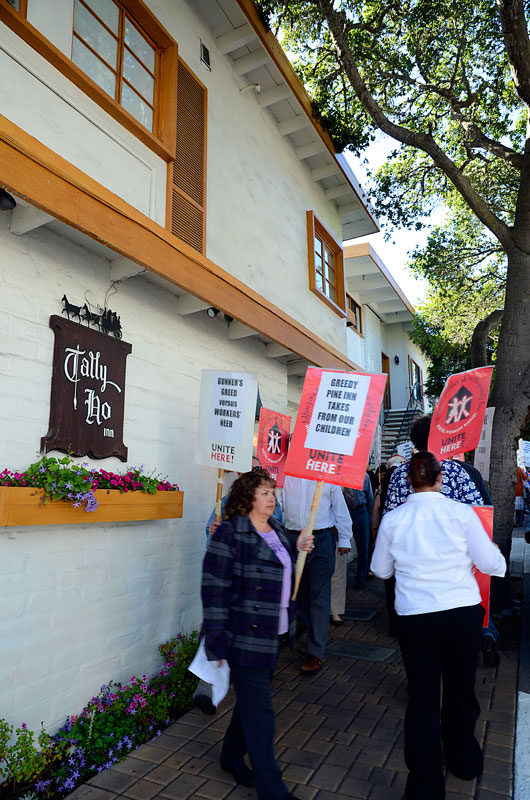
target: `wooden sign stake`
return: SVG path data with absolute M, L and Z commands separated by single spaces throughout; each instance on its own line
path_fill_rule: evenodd
M 216 500 L 215 511 L 215 521 L 220 523 L 221 519 L 221 511 L 223 488 L 223 481 L 224 469 L 220 468 L 218 469 L 217 486 Z
M 305 531 L 304 542 L 308 535 L 312 534 L 321 496 L 324 481 L 317 481 L 308 519 Z M 293 593 L 291 600 L 293 601 L 296 599 L 307 555 L 307 551 L 299 551 L 295 567 L 295 581 Z

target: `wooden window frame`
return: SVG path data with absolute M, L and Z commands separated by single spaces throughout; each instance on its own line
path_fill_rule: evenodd
M 352 323 L 348 327 L 364 339 L 363 326 L 363 322 L 362 307 L 353 297 L 350 293 L 346 291 L 346 310 L 347 318 Z M 349 307 L 349 301 L 350 299 L 357 308 L 358 318 L 358 327 L 355 316 Z
M 24 18 L 26 18 L 27 14 L 27 0 L 19 0 L 19 7 L 18 12 L 12 5 L 11 7 L 15 13 L 17 13 L 23 17 Z
M 346 294 L 344 272 L 344 260 L 342 247 L 322 224 L 312 211 L 307 211 L 308 256 L 309 278 L 309 284 L 310 290 L 339 316 L 347 319 L 346 304 Z M 334 254 L 335 258 L 336 296 L 336 301 L 334 301 L 318 288 L 316 282 L 316 271 L 314 242 L 315 236 L 322 240 Z
M 158 155 L 168 162 L 174 160 L 176 143 L 176 84 L 178 49 L 176 42 L 163 27 L 142 0 L 116 0 L 126 11 L 140 31 L 156 44 L 158 64 L 158 79 L 155 84 L 155 112 L 153 118 L 153 133 L 143 126 L 138 120 L 102 89 L 68 57 L 40 33 L 25 17 L 27 0 L 22 0 L 21 10 L 17 12 L 9 3 L 0 2 L 0 21 L 5 24 L 124 127 Z

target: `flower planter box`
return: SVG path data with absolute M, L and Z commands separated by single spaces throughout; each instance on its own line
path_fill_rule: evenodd
M 29 487 L 0 487 L 0 526 L 21 526 L 30 525 L 89 524 L 99 522 L 110 522 L 177 518 L 182 517 L 183 501 L 183 492 L 165 491 L 149 494 L 140 491 L 123 493 L 115 490 L 96 490 L 95 495 L 99 505 L 95 512 L 86 512 L 83 507 L 75 508 L 70 504 L 63 501 L 49 501 L 45 504 L 41 503 L 42 490 Z

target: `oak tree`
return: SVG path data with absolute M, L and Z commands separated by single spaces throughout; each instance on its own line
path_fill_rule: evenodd
M 530 47 L 527 16 L 530 12 L 529 0 L 370 0 L 261 0 L 260 4 L 273 29 L 282 30 L 282 42 L 313 99 L 316 111 L 340 148 L 360 154 L 380 131 L 396 140 L 396 150 L 377 174 L 376 210 L 393 224 L 412 225 L 442 201 L 450 210 L 450 223 L 437 230 L 422 258 L 429 259 L 442 252 L 452 253 L 457 269 L 460 250 L 462 279 L 486 275 L 481 285 L 500 278 L 496 301 L 486 310 L 497 315 L 483 324 L 482 343 L 486 340 L 488 328 L 497 326 L 502 315 L 497 351 L 496 378 L 489 404 L 495 406 L 491 468 L 491 489 L 495 504 L 495 539 L 509 556 L 515 488 L 515 448 L 520 429 L 527 418 L 530 398 Z M 455 228 L 457 219 L 466 219 L 466 232 L 462 237 Z M 443 270 L 448 264 L 431 264 L 431 271 Z

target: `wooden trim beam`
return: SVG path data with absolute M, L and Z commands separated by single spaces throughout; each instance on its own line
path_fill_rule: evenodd
M 258 101 L 258 105 L 263 108 L 267 107 L 290 97 L 291 92 L 288 86 L 284 85 L 280 85 L 264 92 L 260 94 Z
M 267 52 L 260 48 L 261 49 L 241 58 L 233 61 L 233 71 L 238 76 L 243 76 L 269 62 L 269 56 Z
M 247 24 L 245 24 L 227 33 L 216 38 L 216 43 L 220 53 L 225 56 L 256 39 L 256 35 L 253 29 Z
M 309 124 L 306 116 L 302 114 L 298 114 L 279 123 L 277 128 L 282 136 L 291 134 L 308 126 Z
M 348 196 L 351 192 L 351 186 L 344 184 L 337 186 L 331 187 L 325 190 L 325 195 L 328 200 L 331 200 L 346 196 Z
M 198 298 L 215 307 L 315 365 L 357 371 L 360 367 L 304 326 L 255 291 L 101 185 L 0 114 L 0 186 L 47 213 Z
M 329 164 L 318 167 L 311 170 L 311 176 L 315 181 L 319 181 L 335 175 L 339 172 L 338 164 L 334 163 L 333 164 Z

